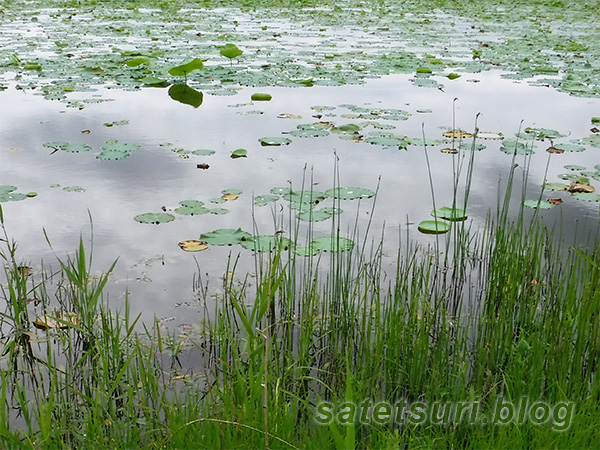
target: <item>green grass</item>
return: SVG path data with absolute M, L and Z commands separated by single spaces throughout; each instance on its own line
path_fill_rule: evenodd
M 127 301 L 120 312 L 109 309 L 102 297 L 116 262 L 101 275 L 91 276 L 92 254 L 82 241 L 74 255 L 58 261 L 60 269 L 36 279 L 22 271 L 15 243 L 9 239 L 2 216 L 5 280 L 1 287 L 5 306 L 1 319 L 0 444 L 6 448 L 553 448 L 595 448 L 600 440 L 600 381 L 597 374 L 600 351 L 600 242 L 565 250 L 559 233 L 548 227 L 537 214 L 528 219 L 522 208 L 515 219 L 509 217 L 513 173 L 505 196 L 482 230 L 472 232 L 467 222 L 456 222 L 450 234 L 435 238 L 435 248 L 421 248 L 403 235 L 392 274 L 383 264 L 383 244 L 368 246 L 368 227 L 361 236 L 357 221 L 348 233 L 358 244 L 352 251 L 307 258 L 298 256 L 282 242 L 271 254 L 256 257 L 256 278 L 251 284 L 247 273 L 238 273 L 235 258 L 229 262 L 221 296 L 214 302 L 207 286 L 197 281 L 203 304 L 202 330 L 191 341 L 202 357 L 202 372 L 181 369 L 177 363 L 186 349 L 178 337 L 156 324 L 146 326 L 130 315 Z M 481 412 L 493 418 L 497 402 L 518 405 L 524 398 L 551 406 L 570 401 L 574 406 L 553 424 L 536 425 L 529 420 L 503 425 L 449 419 L 447 426 L 408 420 L 403 425 L 344 419 L 323 425 L 316 420 L 318 404 L 328 402 L 335 409 L 345 402 L 424 403 L 477 402 Z M 473 160 L 466 167 L 455 166 L 455 205 L 467 204 Z M 41 331 L 34 329 L 27 299 L 38 298 L 45 316 L 55 318 L 56 326 Z M 313 237 L 294 229 L 294 244 L 302 245 Z M 340 237 L 342 224 L 334 217 L 331 231 Z M 466 177 L 464 194 L 458 195 L 462 175 Z

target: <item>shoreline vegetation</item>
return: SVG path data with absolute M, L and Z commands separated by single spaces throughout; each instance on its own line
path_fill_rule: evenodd
M 600 351 L 600 242 L 565 249 L 560 235 L 537 214 L 526 220 L 523 207 L 516 218 L 508 217 L 514 171 L 510 175 L 505 195 L 482 230 L 472 231 L 466 221 L 455 222 L 450 233 L 431 237 L 435 244 L 425 249 L 401 237 L 395 274 L 385 273 L 382 267 L 383 241 L 369 249 L 366 236 L 349 236 L 362 244 L 344 252 L 328 252 L 318 257 L 301 257 L 292 251 L 307 238 L 297 234 L 292 241 L 275 236 L 273 251 L 256 255 L 256 279 L 236 271 L 237 259 L 231 255 L 220 292 L 215 298 L 200 276 L 194 281 L 204 316 L 189 346 L 184 346 L 176 331 L 139 323 L 130 313 L 127 301 L 118 313 L 107 306 L 103 292 L 117 261 L 98 277 L 91 276 L 92 248 L 86 248 L 82 237 L 76 254 L 57 259 L 61 269 L 35 280 L 19 260 L 16 243 L 10 240 L 2 214 L 5 278 L 1 291 L 6 305 L 1 317 L 2 342 L 0 408 L 0 439 L 4 448 L 449 448 L 594 448 L 600 437 L 600 381 L 597 374 Z M 445 426 L 431 421 L 365 422 L 338 406 L 368 402 L 375 404 L 475 404 L 486 420 L 447 420 Z M 532 404 L 564 405 L 562 416 L 512 421 L 498 409 L 504 404 L 521 405 L 524 399 Z M 199 367 L 185 368 L 180 362 L 188 351 L 200 360 Z M 42 317 L 34 317 L 30 311 L 30 303 L 41 305 Z M 334 220 L 333 234 L 342 240 L 341 225 Z M 469 195 L 469 162 L 464 204 Z M 486 421 L 500 414 L 494 424 Z M 456 174 L 455 197 L 460 173 Z

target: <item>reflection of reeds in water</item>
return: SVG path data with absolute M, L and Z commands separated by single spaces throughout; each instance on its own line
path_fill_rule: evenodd
M 3 352 L 0 399 L 0 439 L 7 448 L 140 448 L 232 448 L 326 448 L 422 446 L 469 447 L 591 448 L 598 440 L 600 385 L 598 366 L 600 351 L 600 245 L 565 252 L 560 245 L 560 235 L 547 228 L 537 215 L 526 224 L 523 209 L 514 220 L 507 213 L 512 196 L 512 172 L 505 195 L 481 232 L 471 231 L 467 221 L 454 223 L 450 233 L 437 237 L 433 252 L 402 238 L 393 273 L 385 273 L 383 239 L 370 246 L 369 230 L 359 230 L 358 218 L 346 233 L 335 214 L 332 220 L 332 236 L 352 238 L 356 244 L 351 251 L 299 257 L 292 250 L 313 240 L 312 230 L 290 225 L 293 245 L 276 237 L 274 251 L 256 256 L 256 278 L 236 272 L 236 259 L 229 262 L 221 294 L 212 302 L 209 287 L 197 282 L 204 313 L 200 331 L 185 340 L 157 324 L 149 329 L 130 317 L 127 302 L 122 313 L 110 312 L 101 296 L 112 268 L 96 278 L 90 274 L 91 257 L 82 242 L 74 257 L 60 262 L 60 270 L 39 280 L 19 270 L 15 245 L 6 237 L 4 253 L 6 281 L 2 288 L 7 307 L 1 316 Z M 540 426 L 528 422 L 498 426 L 455 421 L 447 426 L 360 423 L 319 425 L 314 419 L 319 401 L 342 402 L 479 402 L 480 409 L 490 414 L 499 398 L 517 405 L 523 397 L 549 404 L 565 401 L 576 403 L 566 432 L 565 416 Z M 469 155 L 465 169 L 456 159 L 453 206 L 467 206 L 474 161 Z M 54 317 L 60 325 L 39 332 L 33 329 L 27 298 L 39 299 L 43 317 Z M 203 355 L 203 373 L 181 367 L 180 363 L 191 345 Z M 459 199 L 461 171 L 466 175 L 464 195 Z M 276 217 L 274 229 L 281 229 L 286 218 Z M 287 223 L 298 224 L 290 214 Z

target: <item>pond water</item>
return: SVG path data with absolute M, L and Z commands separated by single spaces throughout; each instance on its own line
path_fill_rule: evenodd
M 259 206 L 253 199 L 279 188 L 326 190 L 338 185 L 376 190 L 377 197 L 339 201 L 342 234 L 357 224 L 377 239 L 386 228 L 386 264 L 393 265 L 400 230 L 426 246 L 436 237 L 418 233 L 418 223 L 431 218 L 433 205 L 429 174 L 433 181 L 436 207 L 452 205 L 454 175 L 462 162 L 458 200 L 462 202 L 467 164 L 474 138 L 453 141 L 442 134 L 456 129 L 481 133 L 474 143 L 486 146 L 475 154 L 474 176 L 467 211 L 474 230 L 483 226 L 488 213 L 496 207 L 499 189 L 505 184 L 514 157 L 500 150 L 503 142 L 529 127 L 562 134 L 552 139 L 526 132 L 519 140 L 536 151 L 531 157 L 517 156 L 517 179 L 529 163 L 526 200 L 561 198 L 565 203 L 542 212 L 549 224 L 560 223 L 566 244 L 597 240 L 599 225 L 598 202 L 578 199 L 566 191 L 541 190 L 543 184 L 587 178 L 587 184 L 600 190 L 600 150 L 591 119 L 600 116 L 600 97 L 576 97 L 547 86 L 507 79 L 503 70 L 461 74 L 460 78 L 429 87 L 418 87 L 413 74 L 390 74 L 362 79 L 360 84 L 303 87 L 226 85 L 224 89 L 206 88 L 201 79 L 190 77 L 189 86 L 203 95 L 201 105 L 190 105 L 199 94 L 177 97 L 169 87 L 126 88 L 107 82 L 65 91 L 60 99 L 52 100 L 22 82 L 31 75 L 4 67 L 1 97 L 0 185 L 15 186 L 18 193 L 36 192 L 38 196 L 2 203 L 7 231 L 19 246 L 19 256 L 38 273 L 41 269 L 40 260 L 55 266 L 54 258 L 75 250 L 81 235 L 87 243 L 93 233 L 94 270 L 107 269 L 115 258 L 120 258 L 108 292 L 110 301 L 119 306 L 128 290 L 133 314 L 143 312 L 142 321 L 150 323 L 153 317 L 176 317 L 175 324 L 193 321 L 198 310 L 192 283 L 197 273 L 208 274 L 211 286 L 218 289 L 229 255 L 241 254 L 241 269 L 253 271 L 253 253 L 238 246 L 212 246 L 198 253 L 184 252 L 177 243 L 217 229 L 237 229 L 269 235 L 281 230 L 289 235 L 296 222 L 296 212 L 285 198 Z M 372 34 L 357 35 L 346 28 L 332 28 L 332 37 L 355 40 L 347 48 L 374 44 Z M 118 159 L 103 159 L 102 148 L 117 142 L 140 146 Z M 185 200 L 197 200 L 213 211 L 198 215 L 185 215 L 175 211 Z M 312 227 L 315 236 L 331 235 L 332 218 L 317 222 L 300 221 L 302 231 Z M 133 220 L 142 213 L 170 213 L 175 219 L 157 226 Z M 90 32 L 90 43 L 78 45 L 78 52 L 97 52 L 103 40 Z M 288 35 L 290 48 L 309 48 L 315 42 Z M 42 14 L 31 36 L 41 40 L 48 15 Z M 252 14 L 239 24 L 239 33 L 257 29 Z M 262 138 L 289 138 L 288 145 L 262 145 Z M 218 201 L 229 188 L 242 191 L 236 200 Z M 378 138 L 404 139 L 406 145 L 380 145 Z M 285 34 L 287 23 L 273 21 L 264 26 Z M 270 93 L 271 101 L 251 101 L 254 93 Z M 561 154 L 546 153 L 547 147 L 569 144 Z M 516 184 L 514 209 L 519 208 L 521 185 Z M 231 158 L 235 149 L 247 149 L 247 157 Z M 83 144 L 79 152 L 65 151 L 67 144 Z M 320 202 L 317 208 L 335 206 L 331 197 Z M 195 150 L 214 150 L 214 155 L 193 154 Z M 441 150 L 457 148 L 464 146 L 456 155 Z M 12 30 L 7 27 L 1 37 L 6 40 Z M 427 154 L 422 141 L 423 134 L 428 141 Z M 309 136 L 317 128 L 323 136 Z M 233 62 L 236 72 L 245 71 Z

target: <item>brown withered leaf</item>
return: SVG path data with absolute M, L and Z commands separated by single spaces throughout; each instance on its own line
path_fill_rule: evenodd
M 197 168 L 200 169 L 206 170 L 210 167 L 209 164 L 205 163 L 199 163 L 201 164 L 197 164 Z
M 588 184 L 573 181 L 567 189 L 567 191 L 571 192 L 572 193 L 591 193 L 595 191 L 594 187 Z
M 546 150 L 548 153 L 555 154 L 560 154 L 564 153 L 564 150 L 562 149 L 556 148 L 551 146 Z
M 445 153 L 452 154 L 456 154 L 459 152 L 457 149 L 445 148 L 444 148 L 440 150 L 442 151 L 440 152 Z
M 547 199 L 548 203 L 555 205 L 559 205 L 563 203 L 563 200 L 559 198 L 551 198 Z

